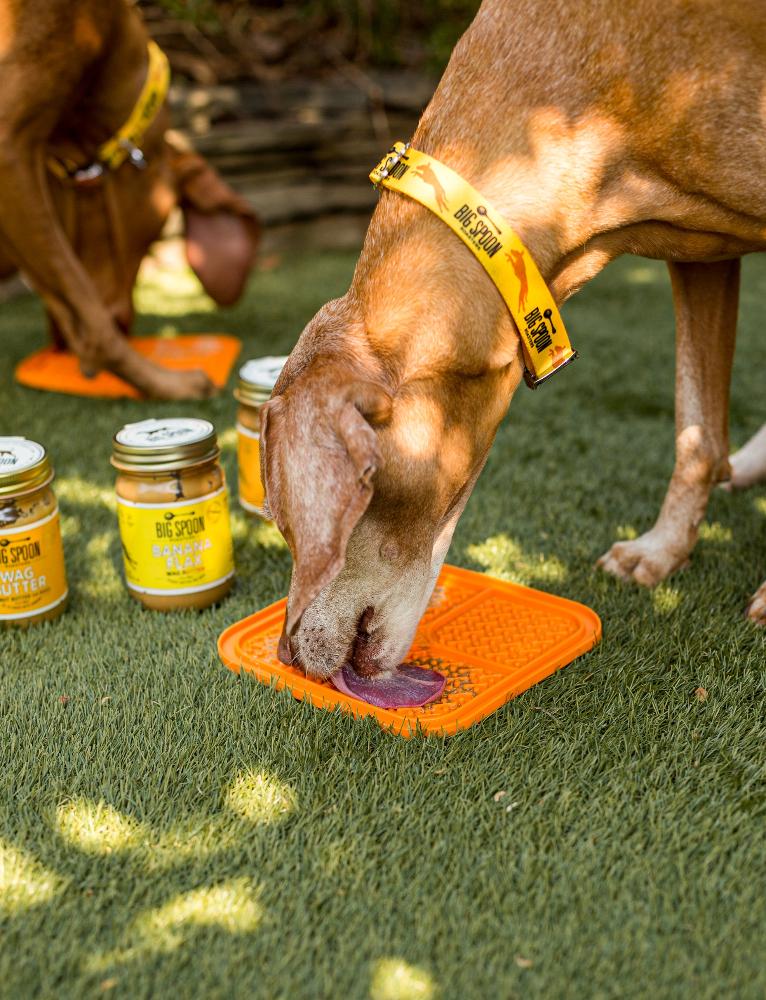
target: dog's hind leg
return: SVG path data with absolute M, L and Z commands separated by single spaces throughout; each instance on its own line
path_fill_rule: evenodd
M 736 490 L 744 490 L 756 484 L 766 480 L 766 425 L 763 425 L 758 432 L 754 435 L 736 452 L 730 456 L 731 476 L 729 481 L 721 484 L 723 488 L 731 491 Z
M 729 482 L 721 485 L 731 490 L 745 489 L 766 479 L 766 424 L 741 448 L 730 457 L 731 477 Z M 766 626 L 766 582 L 764 582 L 754 594 L 746 609 L 747 617 L 759 626 Z
M 766 582 L 764 582 L 754 594 L 746 608 L 746 616 L 755 624 L 762 627 L 766 626 Z
M 736 330 L 739 287 L 740 263 L 739 258 L 709 263 L 669 263 L 676 315 L 676 461 L 669 487 L 657 521 L 652 529 L 635 540 L 617 543 L 597 562 L 605 571 L 624 579 L 652 587 L 686 564 L 697 539 L 699 526 L 704 517 L 711 489 L 716 483 L 728 478 L 728 411 L 730 378 Z M 766 591 L 763 610 L 766 617 Z

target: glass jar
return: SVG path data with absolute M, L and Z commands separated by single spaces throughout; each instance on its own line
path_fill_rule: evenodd
M 270 397 L 280 373 L 286 361 L 287 357 L 265 357 L 247 361 L 239 370 L 239 382 L 234 394 L 240 405 L 237 414 L 239 504 L 247 513 L 264 517 L 263 506 L 266 493 L 261 480 L 260 463 L 260 410 Z
M 0 437 L 0 623 L 10 625 L 28 625 L 58 617 L 64 611 L 68 592 L 57 502 L 51 486 L 54 474 L 44 447 L 36 442 L 20 437 Z
M 230 590 L 235 576 L 226 484 L 215 431 L 210 421 L 191 418 L 170 418 L 161 420 L 150 419 L 124 426 L 114 437 L 112 463 L 118 471 L 116 486 L 120 535 L 128 590 L 145 607 L 159 611 L 206 608 L 222 599 Z

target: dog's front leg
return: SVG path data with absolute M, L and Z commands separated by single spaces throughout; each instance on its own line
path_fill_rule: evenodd
M 0 240 L 4 245 L 4 251 L 40 293 L 63 335 L 65 343 L 78 357 L 84 372 L 94 374 L 104 367 L 122 377 L 150 396 L 164 398 L 203 398 L 212 394 L 214 387 L 202 371 L 180 372 L 164 369 L 138 354 L 116 327 L 110 314 L 100 301 L 95 288 L 67 240 L 54 211 L 47 184 L 44 146 L 5 131 L 0 115 Z
M 676 461 L 668 491 L 654 528 L 635 540 L 616 543 L 597 563 L 606 571 L 625 580 L 632 580 L 647 586 L 655 585 L 686 564 L 697 539 L 699 526 L 704 517 L 710 492 L 715 483 L 728 478 L 728 409 L 730 377 L 736 328 L 739 289 L 740 259 L 708 263 L 670 263 L 676 319 Z

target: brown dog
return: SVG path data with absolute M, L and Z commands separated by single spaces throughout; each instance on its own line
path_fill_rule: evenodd
M 631 253 L 669 261 L 677 318 L 677 412 L 676 465 L 665 502 L 653 530 L 633 541 L 616 543 L 600 562 L 608 572 L 652 586 L 687 562 L 713 485 L 728 476 L 728 392 L 737 313 L 740 254 L 766 249 L 766 146 L 763 123 L 766 82 L 766 8 L 739 0 L 644 0 L 623 6 L 608 0 L 486 0 L 457 49 L 411 143 L 458 171 L 516 227 L 558 300 L 563 302 L 618 254 Z M 362 614 L 369 639 L 362 645 L 379 668 L 391 668 L 405 655 L 460 516 L 523 371 L 518 332 L 494 285 L 466 247 L 430 212 L 400 194 L 383 190 L 350 291 L 322 309 L 303 332 L 265 411 L 263 471 L 272 513 L 295 559 L 281 655 L 297 660 L 312 674 L 327 676 L 350 652 Z M 763 620 L 766 598 L 763 588 L 750 616 Z
M 108 367 L 150 396 L 171 398 L 204 397 L 214 389 L 203 372 L 178 373 L 159 368 L 136 353 L 124 336 L 132 324 L 132 291 L 138 268 L 151 242 L 158 237 L 173 205 L 180 203 L 186 218 L 187 256 L 206 289 L 219 303 L 228 304 L 239 296 L 254 258 L 259 229 L 251 208 L 196 153 L 173 146 L 166 140 L 167 113 L 161 108 L 142 137 L 138 166 L 128 160 L 115 170 L 81 169 L 77 177 L 60 177 L 50 170 L 49 161 L 67 162 L 83 168 L 93 163 L 98 149 L 126 122 L 141 92 L 147 73 L 147 36 L 138 14 L 127 0 L 0 0 L 0 251 L 0 278 L 21 269 L 44 299 L 55 339 L 76 352 L 87 374 Z

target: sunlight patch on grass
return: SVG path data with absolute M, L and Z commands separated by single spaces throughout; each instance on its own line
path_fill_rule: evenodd
M 58 476 L 55 483 L 55 492 L 60 501 L 64 500 L 64 506 L 70 505 L 74 507 L 102 507 L 116 513 L 116 501 L 114 488 L 102 488 L 77 476 Z
M 255 930 L 261 921 L 263 913 L 254 884 L 247 878 L 243 877 L 177 895 L 166 903 L 139 916 L 126 934 L 126 943 L 123 947 L 89 956 L 85 964 L 89 972 L 101 972 L 113 966 L 155 954 L 167 954 L 179 949 L 195 930 L 210 928 L 220 930 L 230 934 L 246 934 Z
M 731 529 L 724 526 L 718 522 L 706 522 L 700 525 L 699 532 L 700 539 L 719 543 L 732 542 L 733 536 Z
M 378 960 L 374 967 L 370 989 L 370 1000 L 430 1000 L 434 995 L 434 986 L 432 978 L 425 970 L 400 959 L 387 958 Z
M 199 281 L 190 268 L 148 266 L 142 269 L 141 278 L 136 287 L 134 296 L 137 312 L 144 314 L 154 314 L 164 316 L 184 316 L 189 313 L 214 313 L 218 307 L 206 293 Z
M 253 885 L 248 878 L 240 878 L 209 887 L 202 887 L 187 893 L 180 894 L 162 906 L 145 914 L 136 921 L 135 930 L 140 938 L 150 941 L 155 949 L 165 951 L 173 950 L 182 943 L 184 929 L 190 927 L 218 927 L 230 933 L 248 933 L 256 928 L 262 917 L 262 908 L 257 900 Z
M 251 519 L 247 519 L 248 531 L 247 533 L 249 538 L 258 545 L 267 548 L 287 549 L 287 545 L 279 530 L 273 522 L 269 521 L 265 521 L 260 518 L 256 517 Z
M 83 593 L 97 600 L 103 600 L 122 596 L 125 592 L 123 580 L 109 556 L 109 550 L 114 537 L 114 531 L 107 531 L 95 535 L 87 542 L 86 551 L 88 562 L 88 578 L 80 583 L 80 588 Z
M 263 548 L 287 550 L 287 545 L 283 537 L 274 523 L 265 521 L 256 515 L 250 515 L 240 508 L 236 496 L 230 496 L 231 526 L 233 540 L 237 542 L 253 544 Z
M 638 536 L 638 531 L 631 525 L 618 525 L 615 532 L 616 540 L 625 541 L 635 540 Z
M 63 880 L 24 852 L 0 840 L 0 913 L 9 915 L 49 901 L 63 889 Z
M 237 500 L 230 495 L 229 497 L 230 511 L 230 524 L 232 537 L 235 542 L 244 542 L 250 538 L 251 532 L 251 522 L 249 518 L 238 506 Z
M 656 613 L 660 615 L 666 615 L 671 613 L 678 608 L 682 600 L 682 594 L 675 588 L 664 582 L 658 585 L 651 593 L 651 599 L 653 607 Z
M 489 538 L 484 542 L 466 547 L 466 554 L 495 576 L 511 576 L 515 581 L 525 584 L 544 582 L 561 582 L 567 578 L 567 569 L 556 557 L 525 553 L 520 544 L 504 533 Z
M 227 807 L 241 817 L 253 823 L 271 823 L 281 820 L 294 811 L 296 804 L 294 791 L 289 785 L 262 771 L 246 771 L 238 776 L 229 787 L 225 799 Z
M 147 833 L 142 824 L 130 817 L 126 817 L 109 804 L 102 801 L 94 802 L 86 799 L 78 798 L 63 803 L 57 808 L 56 823 L 59 834 L 71 845 L 89 854 L 106 855 L 136 846 L 146 839 Z
M 766 515 L 766 497 L 759 497 L 753 500 L 753 504 L 756 510 L 762 514 Z
M 661 280 L 662 272 L 648 264 L 636 264 L 629 268 L 625 277 L 629 284 L 646 286 L 657 284 Z
M 219 446 L 223 452 L 229 451 L 233 452 L 236 450 L 238 441 L 236 427 L 232 426 L 225 429 L 218 433 L 218 442 Z

